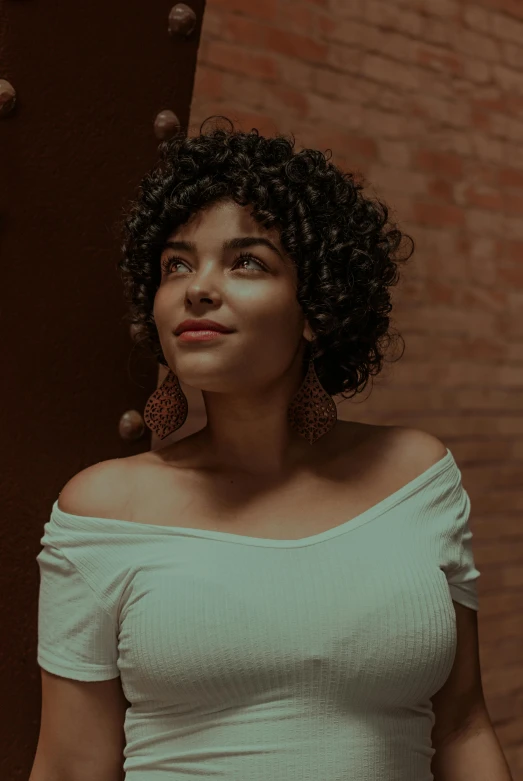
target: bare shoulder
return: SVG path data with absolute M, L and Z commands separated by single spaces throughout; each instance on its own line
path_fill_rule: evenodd
M 406 460 L 418 463 L 421 468 L 428 468 L 447 455 L 447 448 L 445 444 L 433 434 L 418 429 L 400 426 L 393 426 L 396 432 L 397 442 L 397 447 L 400 448 Z
M 447 455 L 447 447 L 435 436 L 422 430 L 403 426 L 382 426 L 382 435 L 387 441 L 387 455 L 396 466 L 403 471 L 407 479 L 413 479 L 424 472 Z
M 58 505 L 63 512 L 81 516 L 100 517 L 118 517 L 129 500 L 129 486 L 133 483 L 130 479 L 133 467 L 131 459 L 124 458 L 120 459 L 116 458 L 100 462 L 90 466 L 74 475 L 65 485 L 59 494 Z
M 402 485 L 417 477 L 447 455 L 447 448 L 437 437 L 425 431 L 400 425 L 380 425 L 359 423 L 352 427 L 340 430 L 340 437 L 343 441 L 342 448 L 352 469 L 356 468 L 369 475 L 371 479 L 383 479 L 389 488 Z

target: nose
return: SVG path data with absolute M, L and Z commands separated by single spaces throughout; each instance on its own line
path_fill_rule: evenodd
M 218 271 L 216 265 L 209 263 L 202 267 L 189 276 L 189 280 L 186 290 L 186 298 L 190 303 L 195 304 L 199 302 L 212 303 L 219 302 L 221 298 L 220 289 L 218 279 Z

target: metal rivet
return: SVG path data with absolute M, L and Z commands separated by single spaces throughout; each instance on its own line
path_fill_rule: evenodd
M 16 92 L 13 86 L 6 79 L 0 79 L 0 117 L 8 115 L 14 108 L 16 101 Z
M 192 8 L 183 3 L 177 3 L 170 11 L 168 22 L 168 32 L 172 35 L 182 35 L 186 37 L 190 35 L 195 28 L 197 19 L 196 15 Z
M 130 325 L 129 332 L 131 338 L 134 342 L 141 333 L 142 329 L 142 327 L 141 326 L 135 323 Z
M 132 441 L 140 439 L 143 435 L 145 428 L 143 417 L 137 410 L 127 410 L 121 417 L 119 423 L 119 434 L 122 439 L 128 441 Z
M 161 140 L 165 140 L 175 135 L 180 128 L 180 122 L 176 115 L 171 110 L 163 110 L 157 114 L 154 124 L 154 132 L 157 138 Z

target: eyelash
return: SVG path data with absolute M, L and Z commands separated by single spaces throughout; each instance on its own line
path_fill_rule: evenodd
M 242 260 L 251 260 L 258 264 L 261 267 L 267 270 L 267 267 L 259 260 L 255 257 L 249 253 L 241 253 L 237 256 L 234 266 L 238 262 Z M 172 266 L 176 263 L 185 263 L 184 260 L 175 256 L 172 256 L 164 261 L 163 268 L 166 272 L 170 270 Z

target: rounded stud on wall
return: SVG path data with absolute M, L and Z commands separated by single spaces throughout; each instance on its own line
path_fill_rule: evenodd
M 138 337 L 141 332 L 141 327 L 137 324 L 131 324 L 129 328 L 129 333 L 132 341 L 135 341 Z
M 16 92 L 13 86 L 6 79 L 0 79 L 0 117 L 3 117 L 11 113 L 16 103 Z
M 156 137 L 160 140 L 165 140 L 176 134 L 180 128 L 180 121 L 174 112 L 167 110 L 162 110 L 157 115 L 154 124 L 154 132 Z
M 172 35 L 179 35 L 187 37 L 191 34 L 195 27 L 197 19 L 194 10 L 184 3 L 178 3 L 171 9 L 168 20 L 168 32 Z
M 134 441 L 139 439 L 142 437 L 145 430 L 145 425 L 142 415 L 136 410 L 127 410 L 121 417 L 119 423 L 119 434 L 122 439 L 128 441 Z

